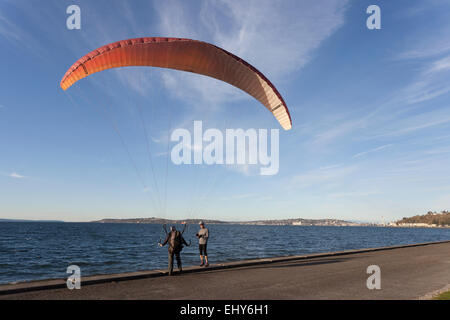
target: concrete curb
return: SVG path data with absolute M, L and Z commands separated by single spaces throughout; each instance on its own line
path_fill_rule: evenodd
M 418 298 L 417 300 L 431 300 L 435 298 L 441 294 L 446 292 L 449 291 L 450 291 L 450 284 L 449 284 L 444 287 L 438 290 L 428 293 L 425 295 Z
M 199 267 L 196 266 L 184 268 L 182 273 L 193 273 L 244 267 L 282 262 L 286 262 L 311 259 L 355 254 L 398 249 L 439 244 L 450 243 L 450 239 L 445 241 L 432 242 L 393 246 L 342 251 L 322 253 L 307 255 L 285 256 L 281 257 L 257 259 L 238 261 L 211 265 L 207 268 Z M 82 277 L 81 284 L 82 286 L 113 282 L 133 280 L 166 276 L 168 271 L 160 270 L 152 270 L 148 271 L 143 271 L 126 273 L 90 276 Z M 66 279 L 52 279 L 48 280 L 42 280 L 12 284 L 0 285 L 0 296 L 4 295 L 34 291 L 67 288 L 66 283 Z

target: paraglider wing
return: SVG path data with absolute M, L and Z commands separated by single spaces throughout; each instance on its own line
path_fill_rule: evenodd
M 80 59 L 67 71 L 62 80 L 60 86 L 65 90 L 81 79 L 89 75 L 106 69 L 129 66 L 148 66 L 175 69 L 205 75 L 228 83 L 246 92 L 262 103 L 275 117 L 285 130 L 291 129 L 292 124 L 289 112 L 283 99 L 273 84 L 258 70 L 240 58 L 216 46 L 201 41 L 176 38 L 137 38 L 117 42 L 98 48 Z

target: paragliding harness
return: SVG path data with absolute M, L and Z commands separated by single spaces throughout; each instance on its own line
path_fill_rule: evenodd
M 181 231 L 171 231 L 169 242 L 170 248 L 169 246 L 169 251 L 173 251 L 174 253 L 178 253 L 182 251 L 183 247 Z
M 184 228 L 181 232 L 177 230 L 174 232 L 170 231 L 169 247 L 169 251 L 176 253 L 180 253 L 182 250 L 184 246 L 183 245 L 182 236 L 187 228 L 187 224 L 184 224 Z M 163 225 L 163 229 L 165 232 L 166 236 L 166 238 L 169 233 L 167 229 L 166 224 Z M 187 244 L 187 246 L 191 246 L 191 241 Z M 162 244 L 161 239 L 160 237 L 159 244 Z

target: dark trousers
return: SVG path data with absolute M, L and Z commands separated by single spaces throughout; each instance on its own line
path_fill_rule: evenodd
M 179 271 L 182 271 L 182 265 L 181 261 L 180 252 L 173 252 L 169 251 L 168 256 L 168 267 L 169 275 L 171 275 L 173 271 L 173 262 L 174 255 L 175 255 Z

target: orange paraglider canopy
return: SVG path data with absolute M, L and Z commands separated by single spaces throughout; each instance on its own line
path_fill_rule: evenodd
M 201 41 L 177 38 L 164 38 L 155 37 L 151 38 L 139 38 L 120 41 L 99 48 L 86 55 L 73 64 L 65 74 L 60 84 L 63 90 L 67 89 L 79 80 L 89 75 L 106 69 L 129 66 L 148 66 L 166 68 L 196 73 L 211 77 L 228 83 L 244 91 L 262 103 L 275 117 L 285 130 L 291 129 L 292 123 L 288 109 L 281 95 L 272 83 L 258 70 L 242 59 L 216 46 Z

